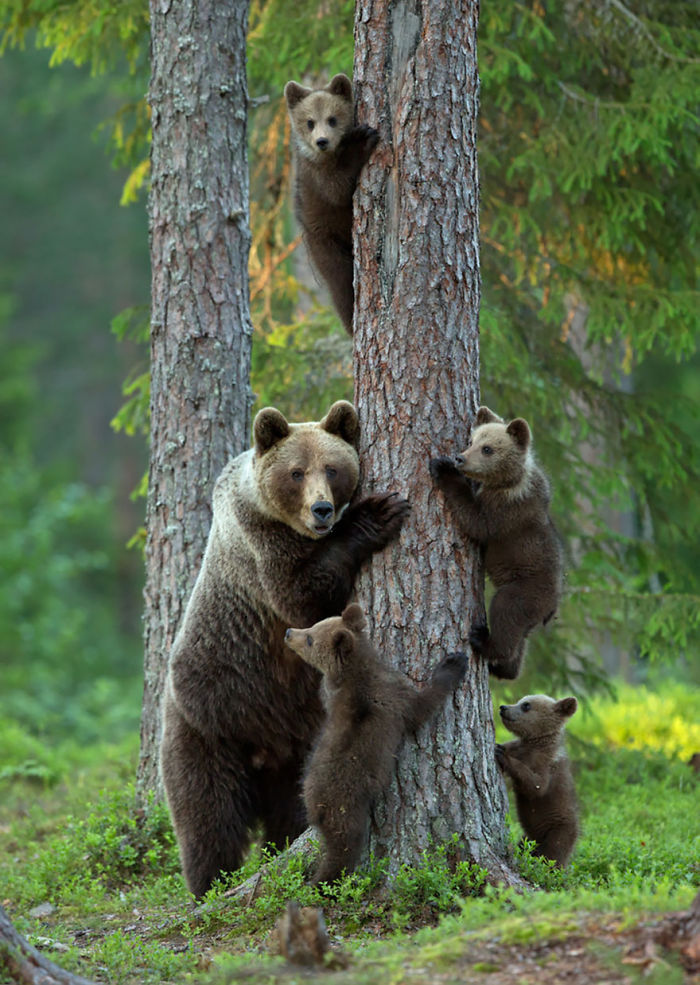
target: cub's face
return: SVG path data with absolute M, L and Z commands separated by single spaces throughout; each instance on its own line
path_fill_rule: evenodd
M 558 701 L 546 695 L 539 694 L 525 696 L 515 705 L 501 705 L 499 710 L 502 722 L 509 731 L 521 738 L 528 739 L 555 734 L 561 730 L 577 709 L 576 697 L 568 697 Z
M 320 423 L 289 424 L 280 412 L 273 408 L 267 408 L 259 412 L 254 423 L 255 445 L 254 470 L 262 508 L 269 515 L 285 523 L 301 535 L 315 539 L 323 538 L 331 531 L 350 501 L 358 482 L 359 464 L 356 448 L 359 432 L 357 415 L 352 405 L 345 401 L 337 401 Z
M 340 616 L 327 618 L 306 629 L 288 629 L 285 634 L 285 642 L 298 656 L 325 675 L 337 680 L 343 676 L 344 669 L 352 659 L 356 646 L 356 635 L 362 632 L 366 625 L 363 611 L 358 604 L 350 604 Z
M 353 127 L 354 107 L 351 82 L 346 75 L 338 74 L 324 89 L 312 90 L 290 81 L 284 88 L 293 133 L 297 147 L 303 155 L 311 159 L 319 159 L 336 151 L 342 137 Z
M 471 442 L 465 451 L 455 459 L 458 469 L 466 476 L 493 487 L 508 487 L 519 484 L 527 472 L 531 461 L 531 435 L 527 422 L 520 418 L 514 420 L 507 424 L 485 407 L 481 407 L 478 412 Z

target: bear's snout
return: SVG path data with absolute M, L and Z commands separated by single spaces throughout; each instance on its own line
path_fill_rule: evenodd
M 316 143 L 319 149 L 324 150 L 328 147 L 329 142 L 327 138 L 317 138 Z
M 289 640 L 291 638 L 291 634 L 292 630 L 288 628 L 285 633 L 285 640 Z
M 464 456 L 460 455 L 456 455 L 458 456 L 455 456 L 454 461 L 457 467 L 461 467 L 465 464 L 465 460 Z
M 325 500 L 320 500 L 313 504 L 311 511 L 314 517 L 320 522 L 326 524 L 330 519 L 334 512 L 333 504 Z

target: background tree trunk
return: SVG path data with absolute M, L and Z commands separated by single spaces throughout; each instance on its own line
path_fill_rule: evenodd
M 147 518 L 145 613 L 145 683 L 138 778 L 140 792 L 158 788 L 158 750 L 161 728 L 161 698 L 169 651 L 200 564 L 210 525 L 212 484 L 228 459 L 247 447 L 251 404 L 249 373 L 252 329 L 249 316 L 247 267 L 250 239 L 248 210 L 246 47 L 248 1 L 151 0 L 152 73 L 149 98 L 152 114 L 152 182 L 150 200 L 152 279 L 151 367 L 151 456 Z
M 379 128 L 382 139 L 361 180 L 355 202 L 355 398 L 362 424 L 363 491 L 392 488 L 411 499 L 412 511 L 397 545 L 375 556 L 359 585 L 359 598 L 369 608 L 373 639 L 395 664 L 421 684 L 444 654 L 465 648 L 471 622 L 482 610 L 482 575 L 476 552 L 461 542 L 427 471 L 430 456 L 463 450 L 479 399 L 479 310 L 478 183 L 476 143 L 478 96 L 476 37 L 478 4 L 472 0 L 415 0 L 390 4 L 358 0 L 355 18 L 355 80 L 359 120 Z M 395 783 L 375 812 L 370 846 L 378 856 L 390 856 L 390 875 L 403 862 L 416 864 L 431 835 L 438 844 L 457 831 L 463 854 L 481 862 L 495 877 L 512 879 L 505 861 L 505 787 L 493 757 L 494 732 L 487 668 L 472 656 L 464 689 L 437 720 L 404 745 Z

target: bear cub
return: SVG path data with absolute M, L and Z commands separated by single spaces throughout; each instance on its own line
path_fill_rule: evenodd
M 326 850 L 314 876 L 313 883 L 329 882 L 354 869 L 365 841 L 371 805 L 390 782 L 400 742 L 407 731 L 414 731 L 431 717 L 464 677 L 467 659 L 465 654 L 451 654 L 436 667 L 429 685 L 418 691 L 404 674 L 386 665 L 365 634 L 366 622 L 362 608 L 355 603 L 345 608 L 341 616 L 328 618 L 307 629 L 288 629 L 285 636 L 287 644 L 301 658 L 324 675 L 322 689 L 327 716 L 305 771 L 303 792 L 308 818 L 321 831 Z
M 487 660 L 491 673 L 500 678 L 515 679 L 520 672 L 528 634 L 539 624 L 545 624 L 556 614 L 562 591 L 563 556 L 559 537 L 549 513 L 550 489 L 548 481 L 534 461 L 530 429 L 526 421 L 519 417 L 507 424 L 485 406 L 478 409 L 471 442 L 466 451 L 455 458 L 443 457 L 432 459 L 429 466 L 432 477 L 443 493 L 461 533 L 484 547 L 485 569 L 496 590 L 490 606 L 489 625 L 473 626 L 470 635 L 470 645 Z
M 527 837 L 536 843 L 535 854 L 553 860 L 562 868 L 568 863 L 578 836 L 578 811 L 574 784 L 569 761 L 564 748 L 563 731 L 568 720 L 577 711 L 577 700 L 572 696 L 557 701 L 546 695 L 524 696 L 516 705 L 500 705 L 500 716 L 506 728 L 519 738 L 504 744 L 497 744 L 495 751 L 498 765 L 512 781 L 519 820 Z
M 379 139 L 377 131 L 366 125 L 355 126 L 352 84 L 345 74 L 336 74 L 325 88 L 312 90 L 290 80 L 284 90 L 291 125 L 292 149 L 295 170 L 294 189 L 294 207 L 312 264 L 328 288 L 333 302 L 346 330 L 352 335 L 353 310 L 352 199 L 359 174 Z

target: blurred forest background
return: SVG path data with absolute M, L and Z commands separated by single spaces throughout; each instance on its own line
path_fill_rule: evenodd
M 568 594 L 556 628 L 536 639 L 519 694 L 530 688 L 592 690 L 620 674 L 635 682 L 663 674 L 698 683 L 699 594 L 700 362 L 697 351 L 699 37 L 695 4 L 647 0 L 631 9 L 614 2 L 519 3 L 496 0 L 482 7 L 479 48 L 482 85 L 479 153 L 482 197 L 482 400 L 504 416 L 525 415 L 533 429 L 537 454 L 554 481 L 556 517 L 569 551 Z M 109 5 L 93 0 L 62 6 L 31 0 L 0 9 L 0 117 L 0 336 L 0 730 L 9 759 L 0 763 L 0 776 L 50 772 L 45 740 L 74 742 L 76 749 L 137 734 L 141 686 L 142 490 L 147 461 L 149 263 L 146 206 L 148 175 L 148 31 L 146 3 Z M 351 345 L 308 273 L 291 218 L 284 83 L 292 77 L 309 85 L 352 67 L 352 2 L 257 0 L 251 6 L 249 49 L 251 208 L 251 304 L 255 334 L 252 383 L 260 405 L 277 404 L 290 419 L 318 419 L 333 398 L 352 398 Z

